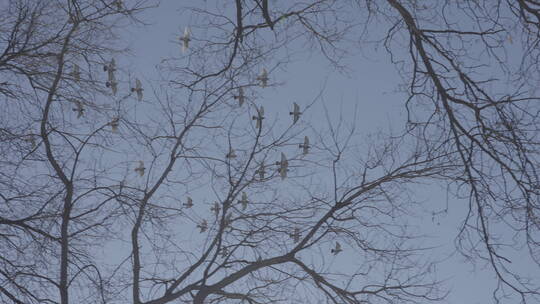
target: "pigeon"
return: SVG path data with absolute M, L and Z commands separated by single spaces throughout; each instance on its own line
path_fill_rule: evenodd
M 218 216 L 221 208 L 220 209 L 220 204 L 217 202 L 215 202 L 213 206 L 210 210 L 216 214 L 216 216 Z
M 36 148 L 36 142 L 35 135 L 33 134 L 31 134 L 27 136 L 28 137 L 24 139 L 25 142 L 30 143 L 30 144 L 33 150 L 34 149 Z
M 136 79 L 135 82 L 135 87 L 133 87 L 131 88 L 131 92 L 136 92 L 138 101 L 141 101 L 143 97 L 143 90 L 142 85 L 139 79 Z
M 333 253 L 335 255 L 339 254 L 343 250 L 340 243 L 336 241 L 335 248 L 333 249 L 331 249 L 331 253 Z
M 80 80 L 80 67 L 76 64 L 74 64 L 71 72 L 70 75 L 76 82 L 79 82 Z
M 282 180 L 286 178 L 287 176 L 288 166 L 288 162 L 284 153 L 281 153 L 281 161 L 276 162 L 276 166 L 277 164 L 279 166 L 278 170 L 278 174 L 279 172 L 282 179 Z
M 142 177 L 144 175 L 146 167 L 145 169 L 144 164 L 144 162 L 143 161 L 139 161 L 139 166 L 133 170 L 136 172 Z
M 109 123 L 110 127 L 111 125 L 111 130 L 113 133 L 117 133 L 118 132 L 119 122 L 119 118 L 117 117 L 113 118 Z
M 293 124 L 295 124 L 299 119 L 302 113 L 301 111 L 300 113 L 300 108 L 298 104 L 294 102 L 293 105 L 293 111 L 288 113 L 293 116 Z
M 244 103 L 245 101 L 245 99 L 244 91 L 242 87 L 241 86 L 238 90 L 238 95 L 234 95 L 233 98 L 236 100 L 238 100 L 240 108 Z
M 185 28 L 183 36 L 180 37 L 180 41 L 182 42 L 182 52 L 185 52 L 189 47 L 189 43 L 191 40 L 191 35 L 189 27 L 185 27 Z
M 294 243 L 295 243 L 299 242 L 301 235 L 300 230 L 301 229 L 297 227 L 293 230 L 295 231 L 289 236 L 293 239 Z
M 221 251 L 221 256 L 222 258 L 226 258 L 229 253 L 227 247 L 223 247 Z
M 266 171 L 265 170 L 264 162 L 262 162 L 258 170 L 256 170 L 255 174 L 259 174 L 260 179 L 263 180 L 265 176 Z
M 114 58 L 112 58 L 110 62 L 102 67 L 104 71 L 109 73 L 109 77 L 110 79 L 110 75 L 116 71 L 116 63 Z
M 76 107 L 77 108 L 72 108 L 72 111 L 77 112 L 77 118 L 81 118 L 84 114 L 85 109 L 84 108 L 82 103 L 78 100 L 74 100 L 73 102 L 75 103 Z
M 200 229 L 200 233 L 201 233 L 205 232 L 208 228 L 208 224 L 206 220 L 204 218 L 201 223 L 197 225 L 197 229 L 198 228 Z
M 260 82 L 260 86 L 264 88 L 265 87 L 267 86 L 267 83 L 269 79 L 268 77 L 268 73 L 266 69 L 264 68 L 263 68 L 260 74 L 256 79 L 257 80 Z
M 242 206 L 242 210 L 246 210 L 248 203 L 249 203 L 248 198 L 246 192 L 243 192 L 242 195 L 241 200 L 239 200 L 239 202 Z
M 303 149 L 303 155 L 307 155 L 309 151 L 310 147 L 309 139 L 307 135 L 306 137 L 305 135 L 303 144 L 299 144 L 299 148 Z
M 230 148 L 229 152 L 226 154 L 226 158 L 228 159 L 232 159 L 237 157 L 236 153 L 235 155 L 235 150 L 231 148 Z
M 106 87 L 111 88 L 113 95 L 116 95 L 117 91 L 117 86 L 118 84 L 113 73 L 110 73 L 109 76 L 109 81 L 106 82 Z
M 187 198 L 187 202 L 184 203 L 183 206 L 189 209 L 189 208 L 193 207 L 193 202 L 192 198 L 188 196 Z
M 256 128 L 261 129 L 262 125 L 262 121 L 265 117 L 264 116 L 264 108 L 263 106 L 259 106 L 261 107 L 257 109 L 257 116 L 252 116 L 252 119 L 255 120 L 256 120 Z

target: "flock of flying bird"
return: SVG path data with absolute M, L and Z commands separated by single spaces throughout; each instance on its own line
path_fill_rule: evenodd
M 115 75 L 117 69 L 114 57 L 110 62 L 103 66 L 103 70 L 107 73 L 106 87 L 111 89 L 113 95 L 117 95 L 118 85 Z M 282 179 L 287 178 L 288 166 L 288 161 L 284 153 L 281 153 L 281 159 L 274 164 L 278 166 L 277 171 Z M 191 40 L 191 31 L 186 26 L 183 36 L 179 37 L 182 44 L 182 51 L 184 52 L 189 48 L 189 44 Z M 256 128 L 261 130 L 264 117 L 264 106 L 256 108 L 257 114 L 251 117 L 256 121 Z M 140 80 L 136 78 L 134 87 L 131 87 L 131 92 L 135 92 L 139 101 L 142 101 L 144 89 Z M 267 70 L 264 67 L 256 79 L 263 88 L 267 87 L 269 79 Z M 293 119 L 293 124 L 297 123 L 302 113 L 298 104 L 294 101 L 293 109 L 289 114 Z M 78 100 L 72 100 L 75 106 L 72 110 L 77 113 L 77 118 L 81 118 L 84 114 L 85 110 L 83 104 Z M 241 86 L 238 90 L 238 94 L 233 96 L 234 100 L 238 100 L 239 106 L 243 105 L 246 99 L 244 90 Z M 311 146 L 308 136 L 305 136 L 303 143 L 299 144 L 299 148 L 302 149 L 303 155 L 307 155 Z M 70 76 L 79 83 L 81 74 L 79 65 L 74 64 Z M 238 202 L 241 206 L 243 211 L 247 209 L 249 202 L 246 192 L 243 192 L 241 198 Z M 142 159 L 134 170 L 140 177 L 144 176 L 146 168 Z M 296 227 L 290 236 L 295 243 L 300 242 L 301 234 L 300 228 Z M 255 172 L 262 181 L 265 178 L 266 170 L 265 164 L 261 163 L 259 169 Z M 113 132 L 117 132 L 120 118 L 116 117 L 108 123 Z M 205 218 L 196 226 L 203 234 L 208 228 L 208 223 Z M 341 244 L 337 241 L 334 248 L 330 251 L 335 255 L 339 254 L 342 250 Z M 210 210 L 218 217 L 220 210 L 220 204 L 216 202 Z M 235 150 L 231 148 L 226 155 L 226 159 L 232 159 L 237 157 Z M 192 198 L 189 196 L 183 206 L 189 208 L 194 206 Z M 230 223 L 231 219 L 231 214 L 229 214 L 224 222 Z M 121 7 L 121 1 L 115 2 Z

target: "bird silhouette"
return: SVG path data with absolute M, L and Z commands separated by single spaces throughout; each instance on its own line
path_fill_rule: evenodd
M 265 117 L 264 116 L 264 108 L 265 107 L 261 106 L 257 109 L 257 115 L 252 117 L 253 120 L 256 120 L 256 127 L 257 129 L 261 129 L 262 127 L 262 122 Z
M 290 236 L 293 240 L 295 244 L 296 243 L 299 242 L 301 237 L 300 228 L 296 227 L 294 230 L 294 232 L 290 234 Z
M 305 135 L 303 144 L 299 144 L 299 148 L 303 149 L 303 155 L 307 155 L 309 151 L 310 148 L 310 144 L 308 136 L 306 136 Z
M 111 61 L 102 67 L 104 71 L 109 73 L 109 76 L 112 72 L 113 74 L 116 70 L 116 63 L 114 58 L 111 58 Z
M 277 164 L 279 166 L 278 171 L 283 181 L 287 176 L 288 168 L 288 161 L 285 155 L 282 151 L 281 156 L 281 160 L 276 162 L 276 166 Z
M 189 208 L 193 207 L 193 202 L 192 198 L 188 196 L 187 198 L 187 202 L 184 203 L 183 206 L 189 209 Z
M 223 247 L 221 250 L 221 256 L 222 258 L 226 258 L 229 253 L 227 247 Z
M 242 210 L 246 210 L 248 203 L 249 203 L 248 198 L 246 192 L 243 192 L 242 195 L 241 200 L 239 200 L 239 202 L 242 206 Z
M 136 172 L 142 177 L 144 175 L 145 171 L 146 167 L 145 169 L 144 163 L 143 161 L 139 161 L 139 166 L 133 170 Z
M 244 103 L 245 101 L 245 99 L 244 91 L 242 87 L 241 86 L 238 90 L 238 95 L 234 95 L 233 98 L 236 100 L 238 100 L 240 108 Z
M 301 111 L 300 113 L 300 108 L 298 104 L 295 101 L 293 104 L 293 111 L 288 113 L 293 116 L 293 124 L 295 124 L 299 119 L 302 113 Z
M 265 172 L 266 174 L 264 162 L 261 162 L 259 169 L 254 173 L 259 174 L 259 177 L 262 181 L 265 177 Z
M 133 87 L 131 88 L 131 92 L 136 92 L 138 100 L 139 101 L 141 101 L 143 97 L 143 90 L 142 85 L 140 80 L 136 78 L 135 83 L 135 87 Z
M 336 241 L 336 243 L 334 249 L 331 249 L 331 254 L 332 252 L 335 256 L 336 255 L 343 251 L 343 250 L 340 243 Z
M 199 223 L 196 227 L 200 229 L 200 233 L 202 233 L 206 231 L 207 231 L 208 227 L 208 223 L 207 223 L 206 219 L 203 219 L 200 224 Z
M 33 150 L 34 149 L 36 148 L 36 139 L 34 134 L 29 134 L 24 140 L 25 142 L 30 143 L 30 144 Z
M 72 111 L 77 112 L 77 118 L 81 118 L 84 114 L 85 109 L 84 108 L 82 103 L 78 100 L 73 100 L 76 106 L 75 108 L 72 108 Z
M 118 117 L 114 117 L 109 123 L 110 127 L 111 125 L 111 130 L 113 133 L 117 133 L 118 131 L 119 123 L 119 119 Z
M 191 40 L 191 33 L 189 27 L 185 27 L 183 36 L 180 37 L 180 41 L 182 42 L 182 52 L 186 52 L 189 47 L 189 44 Z
M 228 159 L 232 159 L 237 157 L 236 153 L 235 155 L 235 150 L 231 148 L 230 148 L 229 152 L 226 154 L 226 158 Z
M 260 86 L 264 88 L 265 87 L 267 86 L 267 83 L 269 79 L 268 77 L 268 73 L 266 69 L 264 68 L 263 68 L 260 74 L 256 79 L 257 80 L 260 82 Z
M 70 75 L 76 82 L 79 82 L 80 80 L 80 67 L 76 64 L 74 64 L 71 72 Z
M 114 73 L 109 73 L 109 79 L 106 83 L 106 87 L 111 88 L 113 95 L 116 95 L 117 91 L 117 86 L 118 84 L 115 78 L 115 77 Z
M 221 208 L 219 203 L 217 202 L 215 202 L 213 206 L 210 210 L 214 213 L 215 213 L 216 216 L 218 216 Z

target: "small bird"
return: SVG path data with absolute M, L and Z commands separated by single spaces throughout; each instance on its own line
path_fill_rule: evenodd
M 182 42 L 182 52 L 186 52 L 189 47 L 189 43 L 191 40 L 191 35 L 189 27 L 185 27 L 184 33 L 183 36 L 180 37 L 180 41 Z
M 110 75 L 116 71 L 116 63 L 114 58 L 111 58 L 111 61 L 107 64 L 103 66 L 103 69 L 104 71 L 109 73 L 109 77 L 110 79 Z
M 306 137 L 305 135 L 303 144 L 299 144 L 299 148 L 303 149 L 303 155 L 307 155 L 309 151 L 310 147 L 309 139 L 307 135 Z
M 287 177 L 288 167 L 288 161 L 285 155 L 282 151 L 281 156 L 281 161 L 277 161 L 275 164 L 279 166 L 278 170 L 278 174 L 279 172 L 282 179 L 282 180 L 286 178 Z
M 76 107 L 71 109 L 73 110 L 71 111 L 77 112 L 77 118 L 79 118 L 83 116 L 85 110 L 82 103 L 78 100 L 74 100 L 73 102 L 75 103 Z
M 79 82 L 80 80 L 80 67 L 76 64 L 74 64 L 71 72 L 70 75 L 76 82 Z
M 229 152 L 226 154 L 226 158 L 228 159 L 232 159 L 237 157 L 236 153 L 235 155 L 235 150 L 231 148 L 230 148 Z
M 246 210 L 248 203 L 249 203 L 248 198 L 246 192 L 243 192 L 242 195 L 241 200 L 237 201 L 242 205 L 242 210 Z
M 263 161 L 260 165 L 259 169 L 254 173 L 259 174 L 259 178 L 262 180 L 264 179 L 266 171 L 265 170 L 264 162 Z
M 210 210 L 214 213 L 215 213 L 216 216 L 218 216 L 221 208 L 220 209 L 220 204 L 217 202 L 215 202 L 213 206 Z
M 300 228 L 296 227 L 294 230 L 294 232 L 289 236 L 293 239 L 294 243 L 300 242 L 299 241 L 301 237 Z
M 33 134 L 29 134 L 24 140 L 25 142 L 30 143 L 30 144 L 33 150 L 34 149 L 36 148 L 36 142 L 35 135 Z
M 293 105 L 293 111 L 288 113 L 293 116 L 293 124 L 295 124 L 299 119 L 302 113 L 301 111 L 300 113 L 300 108 L 298 104 L 294 102 Z
M 200 233 L 201 233 L 205 232 L 208 228 L 208 224 L 206 220 L 204 218 L 201 223 L 196 226 L 196 227 L 200 229 Z
M 193 202 L 192 198 L 188 196 L 187 198 L 187 202 L 184 203 L 183 206 L 189 209 L 189 208 L 193 207 Z
M 136 172 L 142 177 L 144 175 L 145 171 L 146 167 L 145 169 L 144 163 L 143 161 L 139 161 L 139 166 L 133 170 Z
M 335 248 L 333 249 L 331 249 L 331 254 L 332 252 L 335 256 L 336 255 L 343 251 L 343 250 L 340 243 L 336 241 Z
M 113 95 L 116 95 L 117 91 L 117 86 L 118 84 L 113 73 L 110 73 L 109 76 L 109 81 L 106 82 L 106 87 L 111 88 Z
M 221 250 L 221 256 L 222 258 L 226 258 L 229 253 L 227 247 L 223 247 Z
M 238 95 L 234 95 L 233 98 L 236 100 L 238 100 L 240 108 L 244 103 L 245 101 L 245 99 L 244 91 L 242 87 L 241 86 L 238 90 Z
M 260 74 L 256 79 L 257 80 L 260 82 L 260 86 L 264 88 L 265 87 L 267 86 L 267 83 L 269 79 L 268 77 L 268 73 L 266 69 L 264 68 L 263 68 Z
M 108 125 L 111 126 L 111 130 L 113 133 L 117 133 L 118 131 L 119 123 L 119 119 L 118 117 L 114 117 L 109 123 Z
M 261 129 L 262 125 L 262 122 L 265 117 L 264 116 L 264 108 L 263 106 L 259 106 L 261 107 L 257 109 L 257 116 L 252 116 L 252 119 L 255 120 L 256 120 L 256 128 Z
M 136 78 L 135 83 L 135 87 L 133 87 L 131 88 L 131 92 L 136 92 L 138 100 L 139 101 L 141 101 L 143 97 L 143 90 L 142 85 L 139 79 Z

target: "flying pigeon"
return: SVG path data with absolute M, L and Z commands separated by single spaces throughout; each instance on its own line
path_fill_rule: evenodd
M 185 52 L 189 47 L 189 43 L 191 40 L 191 35 L 189 27 L 185 27 L 185 28 L 183 36 L 180 37 L 180 41 L 182 42 L 182 52 Z
M 106 82 L 106 87 L 111 88 L 113 95 L 116 95 L 117 91 L 117 86 L 118 84 L 113 73 L 110 73 L 109 76 L 109 81 Z
M 76 64 L 74 64 L 71 72 L 70 75 L 76 82 L 79 82 L 80 80 L 80 67 Z
M 220 204 L 217 202 L 215 202 L 213 206 L 210 210 L 216 214 L 216 216 L 218 216 L 220 211 Z
M 241 86 L 238 90 L 238 95 L 234 95 L 233 98 L 236 100 L 238 100 L 240 108 L 244 103 L 245 101 L 245 99 L 244 91 L 242 87 Z
M 111 131 L 114 133 L 118 132 L 119 122 L 119 118 L 117 117 L 113 118 L 109 123 L 109 124 L 111 127 Z
M 239 202 L 242 206 L 242 210 L 245 210 L 246 209 L 249 202 L 248 199 L 246 192 L 243 192 L 242 195 L 241 200 L 239 200 Z
M 293 239 L 294 243 L 295 243 L 299 242 L 301 235 L 300 230 L 301 229 L 297 227 L 293 230 L 295 231 L 289 236 Z
M 276 166 L 277 164 L 279 166 L 278 170 L 278 174 L 279 172 L 282 179 L 282 180 L 286 178 L 287 176 L 288 166 L 288 162 L 284 153 L 281 153 L 281 161 L 276 162 Z
M 187 199 L 187 203 L 186 201 L 183 205 L 184 207 L 189 208 L 193 207 L 193 202 L 192 198 L 188 196 Z
M 293 111 L 289 113 L 289 114 L 293 116 L 293 124 L 295 124 L 299 119 L 302 113 L 301 111 L 300 113 L 300 108 L 298 104 L 294 102 L 293 107 Z
M 331 254 L 332 252 L 335 256 L 336 255 L 343 251 L 343 250 L 340 243 L 336 241 L 335 248 L 333 249 L 331 249 Z
M 109 74 L 109 79 L 110 77 L 110 75 L 116 71 L 116 63 L 114 58 L 112 58 L 110 62 L 107 64 L 103 66 L 103 70 Z
M 144 175 L 146 167 L 145 169 L 144 164 L 144 162 L 143 161 L 139 161 L 139 166 L 133 170 L 136 172 L 142 177 Z
M 265 176 L 266 171 L 265 170 L 264 162 L 262 162 L 258 170 L 256 170 L 255 174 L 259 174 L 260 179 L 263 180 Z
M 139 101 L 141 101 L 143 97 L 143 90 L 142 85 L 139 79 L 136 79 L 135 82 L 135 87 L 133 87 L 131 88 L 131 92 L 136 92 L 138 100 Z
M 307 135 L 306 137 L 305 135 L 303 144 L 299 144 L 299 148 L 303 149 L 303 155 L 307 155 L 309 151 L 310 147 L 309 139 Z
M 208 224 L 206 220 L 204 218 L 201 223 L 197 225 L 197 229 L 198 228 L 200 229 L 200 233 L 201 233 L 205 232 L 208 228 Z
M 264 68 L 263 68 L 260 74 L 256 79 L 257 80 L 260 82 L 260 86 L 264 88 L 265 87 L 267 86 L 267 83 L 269 79 L 268 77 L 268 73 L 266 69 Z
M 229 152 L 226 154 L 226 158 L 229 159 L 235 158 L 238 156 L 235 154 L 235 150 L 231 148 L 230 148 Z
M 82 103 L 78 100 L 74 100 L 73 102 L 75 103 L 76 107 L 77 108 L 72 108 L 72 111 L 77 112 L 77 118 L 79 118 L 83 116 L 85 110 Z
M 262 121 L 265 117 L 264 116 L 264 108 L 263 106 L 259 106 L 261 107 L 257 109 L 257 116 L 252 116 L 252 119 L 255 120 L 256 120 L 256 128 L 261 129 L 262 125 Z

